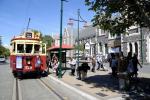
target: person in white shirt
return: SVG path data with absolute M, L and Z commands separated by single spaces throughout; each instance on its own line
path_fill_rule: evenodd
M 75 76 L 75 72 L 76 64 L 76 60 L 70 57 L 70 61 L 68 63 L 70 64 L 71 70 L 71 75 L 74 76 Z
M 98 64 L 97 70 L 100 70 L 101 67 L 104 71 L 105 70 L 103 64 L 103 55 L 98 55 L 96 59 L 97 60 L 97 64 Z

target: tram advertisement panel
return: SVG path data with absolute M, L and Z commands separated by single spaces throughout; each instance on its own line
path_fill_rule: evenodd
M 21 56 L 17 56 L 16 59 L 16 67 L 17 69 L 21 69 L 22 67 L 22 57 Z

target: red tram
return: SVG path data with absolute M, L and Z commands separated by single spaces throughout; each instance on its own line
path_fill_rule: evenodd
M 48 69 L 47 65 L 46 64 L 46 44 L 41 41 L 40 37 L 40 33 L 31 31 L 27 31 L 22 34 L 22 35 L 15 37 L 11 40 L 10 59 L 10 67 L 12 68 L 12 72 L 16 75 L 21 75 L 32 72 L 41 73 L 47 73 Z

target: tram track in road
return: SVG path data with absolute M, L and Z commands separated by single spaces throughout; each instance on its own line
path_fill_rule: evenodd
M 22 100 L 21 90 L 20 85 L 19 79 L 15 78 L 14 81 L 13 89 L 12 100 Z
M 50 91 L 54 93 L 60 100 L 68 100 L 68 98 L 63 96 L 56 92 L 56 90 L 55 90 L 47 83 L 42 79 L 38 79 L 39 82 L 46 88 Z

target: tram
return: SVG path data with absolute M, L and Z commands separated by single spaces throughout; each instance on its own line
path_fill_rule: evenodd
M 10 66 L 14 75 L 21 75 L 28 73 L 47 73 L 48 69 L 47 65 L 46 64 L 46 44 L 41 42 L 40 33 L 38 32 L 30 31 L 26 31 L 19 36 L 12 38 L 10 45 L 11 46 L 10 53 Z

